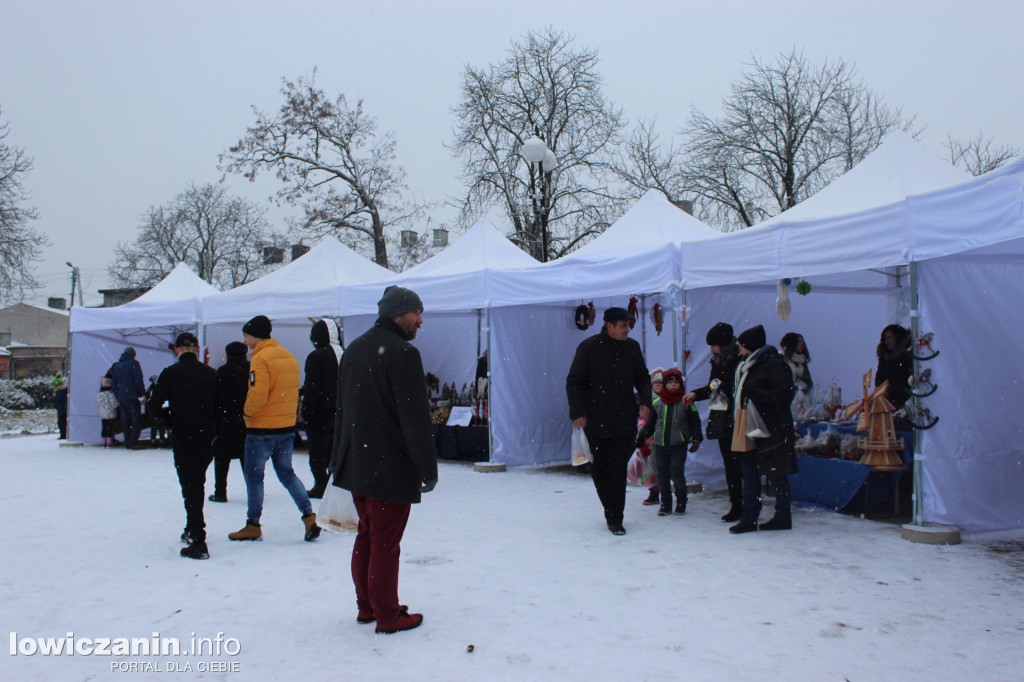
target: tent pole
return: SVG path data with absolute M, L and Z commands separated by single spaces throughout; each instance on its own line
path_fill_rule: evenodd
M 641 294 L 640 301 L 640 320 L 636 321 L 641 325 L 641 340 L 642 350 L 644 358 L 647 358 L 647 338 L 645 321 L 646 319 L 646 302 L 647 294 Z
M 682 376 L 685 382 L 687 377 L 686 356 L 685 351 L 687 343 L 687 331 L 688 319 L 682 321 L 679 326 L 680 330 L 680 346 L 678 355 Z M 686 302 L 687 298 L 685 290 L 680 290 L 680 314 L 685 316 L 686 310 Z
M 922 439 L 925 433 L 921 430 L 914 431 L 913 464 L 912 474 L 913 478 L 913 518 L 916 525 L 923 525 L 922 483 L 921 481 Z M 917 262 L 913 261 L 909 265 L 911 332 L 911 345 L 920 335 L 919 280 L 918 266 Z M 912 376 L 919 376 L 920 369 L 918 360 L 914 357 L 912 365 Z
M 493 434 L 492 423 L 494 419 L 494 415 L 493 406 L 490 399 L 492 395 L 491 365 L 493 354 L 490 352 L 491 348 L 491 311 L 489 307 L 485 311 L 486 318 L 487 358 L 487 383 L 485 400 L 487 400 L 488 410 L 488 422 L 487 426 L 488 434 L 488 463 L 494 462 L 493 453 Z M 478 344 L 480 335 L 478 333 Z

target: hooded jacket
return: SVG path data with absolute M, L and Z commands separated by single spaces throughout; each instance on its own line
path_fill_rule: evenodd
M 249 362 L 244 358 L 228 357 L 227 361 L 216 370 L 217 380 L 218 411 L 217 428 L 218 434 L 244 434 L 246 429 L 243 412 L 248 390 Z
M 611 438 L 635 435 L 639 404 L 651 406 L 652 384 L 640 346 L 634 339 L 616 340 L 608 335 L 605 327 L 601 332 L 582 341 L 578 346 L 566 380 L 566 390 L 571 421 L 584 416 L 587 420 L 586 433 L 588 437 Z M 639 397 L 634 397 L 634 388 Z
M 337 386 L 338 368 L 342 353 L 338 338 L 337 324 L 332 320 L 326 318 L 316 321 L 311 330 L 310 339 L 315 349 L 307 355 L 304 368 L 305 378 L 300 392 L 301 398 L 301 415 L 306 422 L 313 423 L 323 422 L 329 423 L 333 420 L 337 399 Z
M 140 363 L 135 359 L 136 353 L 133 348 L 126 348 L 120 357 L 119 361 L 112 366 L 110 371 L 111 377 L 111 387 L 120 402 L 127 402 L 145 396 L 146 390 Z
M 275 434 L 290 432 L 295 426 L 298 405 L 299 371 L 296 357 L 272 338 L 260 341 L 253 350 L 250 365 L 248 390 L 243 412 L 248 433 Z
M 390 318 L 378 318 L 374 326 L 350 344 L 341 359 L 338 376 L 338 397 L 330 471 L 334 474 L 334 485 L 371 498 L 400 503 L 418 503 L 421 499 L 421 483 L 436 482 L 438 474 L 433 429 L 420 354 L 417 348 L 409 343 L 403 330 Z

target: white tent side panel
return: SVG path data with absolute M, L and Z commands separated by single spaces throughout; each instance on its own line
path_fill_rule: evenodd
M 1019 313 L 1024 294 L 1024 238 L 991 247 L 919 263 L 922 332 L 935 332 L 934 345 L 940 356 L 920 364 L 932 370 L 932 381 L 939 389 L 922 403 L 941 421 L 922 435 L 924 522 L 955 525 L 967 531 L 992 531 L 1024 527 L 1024 418 L 1020 415 L 1024 399 L 1024 355 L 1020 352 L 1018 340 L 1024 337 L 1024 317 Z
M 69 423 L 69 438 L 89 444 L 99 443 L 101 427 L 98 411 L 97 397 L 100 387 L 100 380 L 119 358 L 126 347 L 135 348 L 145 382 L 148 387 L 148 378 L 159 373 L 176 360 L 176 355 L 168 347 L 178 332 L 170 329 L 157 332 L 126 336 L 115 330 L 99 332 L 75 332 L 73 339 L 68 417 Z

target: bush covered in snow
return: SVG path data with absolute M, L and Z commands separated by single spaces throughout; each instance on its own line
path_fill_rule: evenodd
M 0 380 L 0 406 L 12 410 L 24 410 L 36 408 L 36 403 L 33 396 L 17 385 L 17 381 Z
M 11 382 L 17 387 L 29 395 L 34 402 L 34 408 L 41 409 L 51 407 L 47 401 L 49 397 L 53 395 L 55 391 L 53 384 L 54 376 L 43 376 L 34 378 L 18 380 Z

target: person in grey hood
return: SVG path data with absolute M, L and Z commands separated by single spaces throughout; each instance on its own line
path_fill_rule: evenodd
M 300 413 L 306 425 L 310 470 L 314 479 L 314 487 L 306 492 L 310 498 L 321 498 L 329 480 L 328 469 L 332 451 L 335 410 L 337 399 L 337 380 L 339 363 L 343 352 L 340 344 L 337 324 L 332 319 L 323 318 L 313 324 L 309 337 L 315 349 L 307 355 L 304 368 L 305 378 L 300 392 L 301 400 Z

